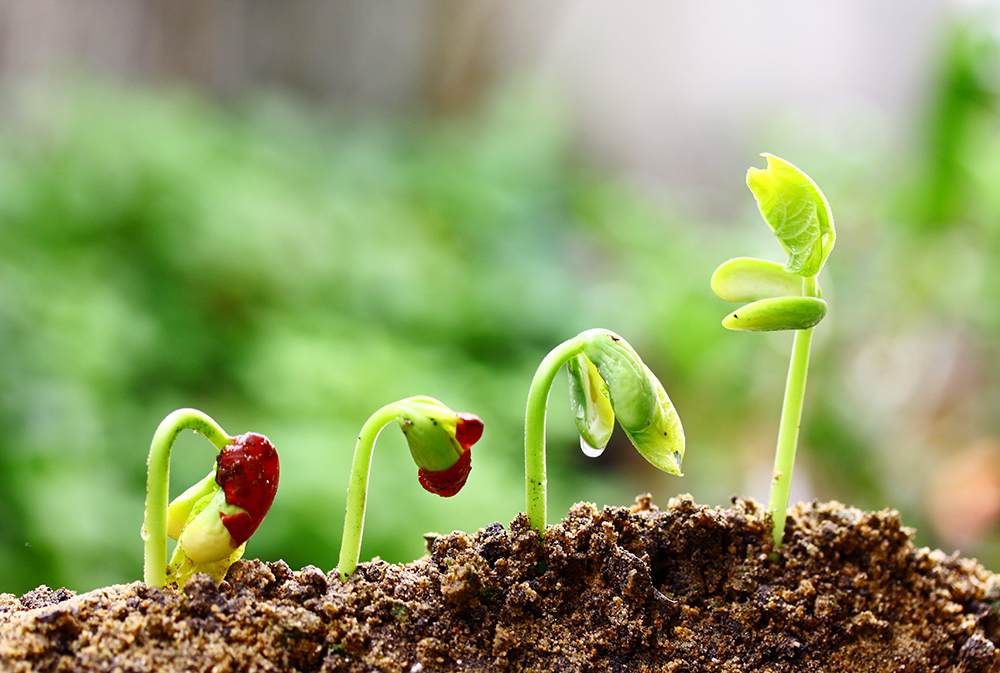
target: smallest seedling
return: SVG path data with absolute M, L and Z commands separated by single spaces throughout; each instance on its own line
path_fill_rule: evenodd
M 482 436 L 483 424 L 479 417 L 472 414 L 455 412 L 436 399 L 422 396 L 406 398 L 384 406 L 373 414 L 364 425 L 358 438 L 353 461 L 343 535 L 338 568 L 342 580 L 346 581 L 354 572 L 358 564 L 364 523 L 371 461 L 376 440 L 382 429 L 394 420 L 398 422 L 406 438 L 411 455 L 418 468 L 418 480 L 425 490 L 443 497 L 451 497 L 458 493 L 465 483 L 471 470 L 471 448 Z
M 788 255 L 786 264 L 751 258 L 733 258 L 719 266 L 711 280 L 713 291 L 723 299 L 734 302 L 751 302 L 726 316 L 722 323 L 727 329 L 753 331 L 795 330 L 795 334 L 782 411 L 768 509 L 772 516 L 772 536 L 776 549 L 782 544 L 804 396 L 813 328 L 827 314 L 827 304 L 822 298 L 817 278 L 835 243 L 835 228 L 829 205 L 817 185 L 800 169 L 774 155 L 766 154 L 767 169 L 750 168 L 747 175 L 747 183 L 756 198 L 760 213 Z
M 219 584 L 230 566 L 243 555 L 246 543 L 266 516 L 275 496 L 279 475 L 278 455 L 270 441 L 262 435 L 253 432 L 230 438 L 212 418 L 195 409 L 180 409 L 167 416 L 157 428 L 151 446 L 148 467 L 146 510 L 142 533 L 145 547 L 144 579 L 147 584 L 162 587 L 171 582 L 181 586 L 196 573 L 207 573 Z M 170 451 L 177 436 L 184 429 L 194 430 L 209 439 L 219 451 L 214 470 L 167 505 Z M 178 541 L 168 567 L 166 560 L 167 535 Z

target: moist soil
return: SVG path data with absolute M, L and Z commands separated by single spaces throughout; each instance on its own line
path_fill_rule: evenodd
M 707 508 L 682 495 L 660 510 L 645 495 L 630 508 L 576 504 L 562 522 L 549 528 L 543 545 L 522 514 L 507 528 L 496 522 L 474 534 L 430 535 L 427 555 L 409 565 L 391 565 L 378 559 L 362 564 L 347 583 L 310 565 L 295 572 L 283 562 L 240 561 L 218 588 L 206 575 L 195 576 L 182 590 L 152 588 L 138 582 L 80 594 L 41 587 L 20 597 L 0 593 L 0 671 L 213 671 L 328 671 L 421 673 L 425 671 L 804 672 L 983 672 L 1000 670 L 1000 578 L 972 560 L 916 547 L 896 511 L 865 512 L 835 503 L 802 503 L 790 511 L 783 548 L 774 556 L 765 509 L 753 500 L 734 499 L 731 508 Z

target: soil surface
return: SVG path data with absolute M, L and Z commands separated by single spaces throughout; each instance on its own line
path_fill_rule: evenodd
M 663 512 L 642 495 L 631 508 L 576 505 L 562 522 L 548 529 L 544 546 L 523 515 L 506 529 L 497 522 L 473 534 L 428 536 L 429 555 L 405 567 L 376 560 L 361 565 L 349 582 L 310 566 L 294 572 L 283 562 L 238 561 L 218 589 L 206 576 L 196 576 L 181 591 L 155 589 L 138 582 L 80 594 L 41 587 L 20 597 L 0 593 L 0 671 L 25 671 L 348 671 L 417 673 L 433 671 L 792 672 L 984 672 L 1000 670 L 1000 578 L 971 560 L 913 547 L 911 534 L 894 511 L 864 512 L 835 503 L 800 504 L 790 512 L 784 546 L 775 561 L 763 506 L 735 498 L 730 509 L 699 507 L 688 496 L 674 498 Z

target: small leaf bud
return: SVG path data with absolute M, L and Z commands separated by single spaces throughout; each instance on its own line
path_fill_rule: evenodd
M 400 405 L 398 421 L 407 440 L 412 457 L 418 468 L 418 477 L 421 484 L 427 491 L 446 497 L 454 496 L 464 485 L 471 470 L 471 446 L 480 439 L 483 431 L 483 422 L 475 415 L 455 412 L 434 398 L 419 397 L 406 400 Z

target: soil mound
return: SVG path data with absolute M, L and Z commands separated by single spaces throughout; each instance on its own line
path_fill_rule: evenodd
M 1000 670 L 1000 578 L 971 560 L 914 547 L 911 534 L 894 511 L 865 512 L 835 503 L 802 503 L 790 511 L 784 547 L 774 561 L 764 507 L 751 500 L 737 500 L 728 509 L 697 506 L 687 495 L 672 499 L 663 512 L 642 495 L 631 508 L 576 504 L 562 522 L 549 528 L 543 545 L 522 514 L 507 529 L 497 522 L 473 534 L 428 535 L 428 555 L 412 564 L 363 563 L 347 584 L 311 566 L 293 572 L 284 562 L 238 561 L 219 588 L 205 576 L 196 576 L 181 591 L 152 589 L 139 582 L 80 594 L 41 587 L 21 597 L 0 594 L 0 669 L 7 671 L 329 671 L 418 673 L 428 671 L 803 672 L 987 672 Z

